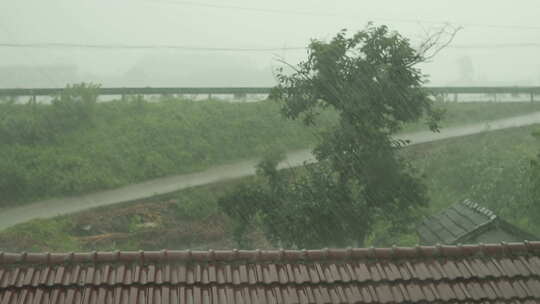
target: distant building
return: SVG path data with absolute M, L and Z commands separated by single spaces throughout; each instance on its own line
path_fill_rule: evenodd
M 420 239 L 420 243 L 425 245 L 446 244 L 450 245 L 461 244 L 495 243 L 506 242 L 522 242 L 526 240 L 538 240 L 539 238 L 513 225 L 498 217 L 491 211 L 469 200 L 465 200 L 423 220 L 417 227 L 417 232 Z

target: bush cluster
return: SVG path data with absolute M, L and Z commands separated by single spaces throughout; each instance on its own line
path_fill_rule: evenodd
M 10 102 L 0 103 L 0 196 L 0 207 L 32 200 L 78 194 L 130 184 L 158 177 L 201 170 L 210 166 L 246 158 L 256 157 L 270 147 L 279 146 L 285 149 L 297 149 L 307 147 L 315 141 L 314 134 L 298 123 L 287 121 L 280 117 L 277 104 L 271 101 L 247 103 L 232 103 L 214 100 L 196 101 L 165 97 L 153 102 L 136 97 L 108 102 L 97 102 L 96 85 L 79 85 L 68 88 L 49 105 L 30 102 L 25 104 Z M 323 124 L 330 123 L 333 115 L 324 115 L 320 118 Z

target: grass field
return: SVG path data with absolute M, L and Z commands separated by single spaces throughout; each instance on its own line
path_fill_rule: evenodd
M 150 200 L 102 208 L 54 219 L 38 220 L 16 226 L 0 233 L 0 249 L 18 251 L 115 250 L 155 250 L 164 248 L 179 249 L 235 248 L 230 236 L 230 221 L 217 208 L 217 199 L 234 186 L 248 179 L 246 178 L 183 190 L 163 200 Z M 470 198 L 494 211 L 503 218 L 533 233 L 540 234 L 540 224 L 531 221 L 526 209 L 522 207 L 526 194 L 526 183 L 529 161 L 539 152 L 540 144 L 530 133 L 539 130 L 540 126 L 531 126 L 487 133 L 415 146 L 405 149 L 403 153 L 423 175 L 428 188 L 431 204 L 425 214 L 429 214 L 465 198 Z M 371 241 L 376 245 L 412 245 L 417 241 L 414 235 L 391 236 L 379 231 L 377 237 Z M 252 236 L 258 248 L 271 247 L 260 232 L 254 231 Z

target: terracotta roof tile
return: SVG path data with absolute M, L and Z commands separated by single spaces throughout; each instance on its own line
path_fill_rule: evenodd
M 174 303 L 369 303 L 485 303 L 540 302 L 540 242 L 457 246 L 424 246 L 413 248 L 341 249 L 301 251 L 215 251 L 107 252 L 56 254 L 0 254 L 0 303 Z

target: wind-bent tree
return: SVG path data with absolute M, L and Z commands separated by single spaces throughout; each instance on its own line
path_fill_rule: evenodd
M 329 107 L 337 112 L 339 119 L 334 127 L 319 134 L 321 139 L 313 152 L 319 162 L 286 172 L 277 172 L 278 157 L 268 158 L 258 166 L 259 182 L 249 184 L 235 190 L 220 201 L 221 208 L 237 222 L 236 235 L 239 241 L 254 221 L 260 224 L 268 238 L 280 246 L 307 248 L 330 246 L 362 245 L 376 226 L 382 223 L 392 232 L 409 228 L 417 210 L 427 204 L 426 189 L 407 162 L 396 152 L 407 143 L 392 137 L 406 124 L 428 116 L 428 126 L 436 132 L 440 113 L 432 108 L 432 103 L 423 87 L 424 76 L 416 66 L 428 58 L 427 52 L 437 45 L 438 38 L 429 40 L 418 51 L 412 47 L 409 40 L 383 26 L 370 26 L 350 37 L 342 30 L 329 42 L 314 40 L 309 44 L 307 60 L 294 67 L 291 75 L 279 69 L 277 77 L 279 83 L 272 94 L 273 98 L 281 102 L 281 112 L 286 118 L 302 120 L 307 126 L 314 127 L 319 113 Z
M 519 191 L 515 191 L 515 196 L 518 198 L 515 203 L 520 204 L 520 208 L 515 208 L 514 212 L 516 213 L 515 217 L 528 222 L 527 225 L 530 230 L 536 233 L 540 232 L 540 153 L 538 153 L 535 158 L 531 159 L 528 167 L 519 174 L 526 178 L 518 178 L 513 180 L 517 180 L 517 184 Z M 535 131 L 531 134 L 538 140 L 540 140 L 540 131 Z

